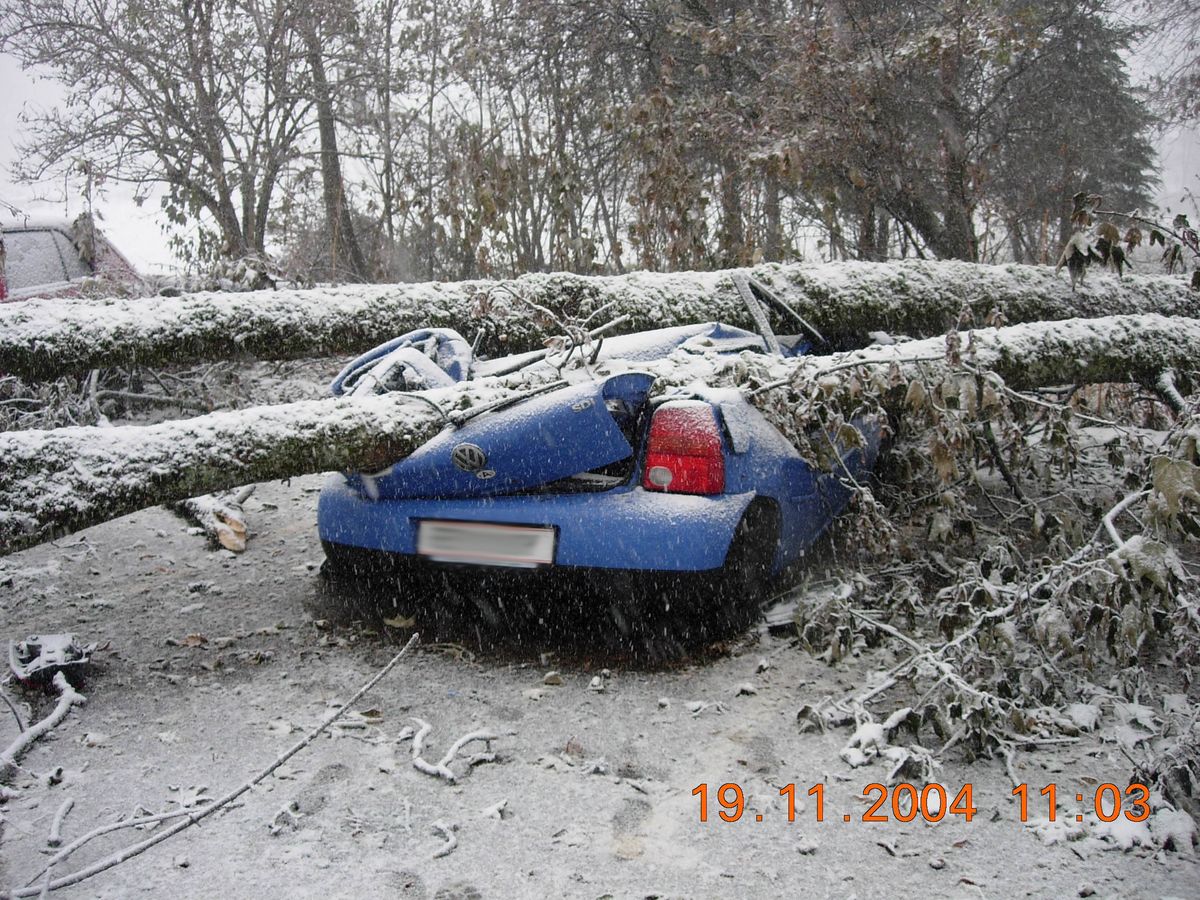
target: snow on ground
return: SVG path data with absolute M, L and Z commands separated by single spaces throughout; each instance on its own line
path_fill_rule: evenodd
M 864 821 L 863 788 L 887 775 L 884 758 L 853 769 L 839 756 L 854 730 L 802 733 L 795 718 L 800 705 L 860 687 L 897 658 L 884 650 L 827 667 L 782 638 L 754 634 L 727 653 L 658 671 L 638 671 L 574 645 L 507 639 L 474 656 L 435 633 L 365 698 L 350 722 L 301 752 L 231 809 L 70 891 L 64 896 L 288 897 L 762 897 L 801 893 L 831 897 L 1200 896 L 1200 868 L 1193 857 L 1140 845 L 1128 829 L 1104 829 L 1090 817 L 1077 824 L 1075 794 L 1127 777 L 1129 765 L 1115 744 L 1090 735 L 1077 745 L 1016 756 L 1016 776 L 1030 785 L 1031 823 L 1021 824 L 1002 763 L 950 761 L 938 774 L 950 794 L 971 781 L 979 812 L 970 823 L 951 815 L 939 824 Z M 20 885 L 45 864 L 46 836 L 64 798 L 76 801 L 63 826 L 66 841 L 142 806 L 155 812 L 221 794 L 263 768 L 389 660 L 408 632 L 354 624 L 320 582 L 314 520 L 320 476 L 261 486 L 245 505 L 253 535 L 244 555 L 210 550 L 176 517 L 154 508 L 0 560 L 0 632 L 7 638 L 69 629 L 104 646 L 81 689 L 89 701 L 28 754 L 12 785 L 20 794 L 0 808 L 0 889 Z M 452 764 L 457 784 L 423 774 L 411 767 L 410 744 L 396 740 L 416 717 L 430 722 L 424 757 L 436 761 L 454 739 L 480 727 L 495 731 L 498 761 L 467 768 L 471 746 Z M 721 821 L 715 795 L 709 797 L 709 822 L 699 822 L 696 785 L 740 784 L 748 802 L 739 822 Z M 56 875 L 110 852 L 135 835 L 118 833 L 87 846 Z M 1047 824 L 1037 791 L 1054 782 L 1062 802 L 1057 823 Z M 796 784 L 797 820 L 789 824 L 780 787 Z M 817 823 L 811 785 L 825 784 L 825 821 Z M 0 708 L 0 747 L 16 733 L 12 717 Z M 53 702 L 7 687 L 41 715 Z M 458 847 L 435 858 L 446 842 L 433 823 L 447 825 Z M 61 783 L 45 780 L 61 766 Z

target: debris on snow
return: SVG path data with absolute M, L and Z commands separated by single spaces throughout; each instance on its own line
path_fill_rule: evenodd
M 500 821 L 504 820 L 508 804 L 508 799 L 505 798 L 479 811 L 479 818 L 484 819 L 494 819 Z
M 234 491 L 192 497 L 175 504 L 176 511 L 197 524 L 210 542 L 234 553 L 242 553 L 247 547 L 247 528 L 242 504 L 256 490 L 253 484 Z
M 19 734 L 14 740 L 0 755 L 0 780 L 6 778 L 15 767 L 20 756 L 37 740 L 49 732 L 64 720 L 73 705 L 86 703 L 84 696 L 74 690 L 61 671 L 54 674 L 52 682 L 59 695 L 59 699 L 54 709 L 43 719 L 31 725 Z
M 487 750 L 470 758 L 468 768 L 486 762 L 494 762 L 496 757 L 491 750 L 491 743 L 499 738 L 499 734 L 486 730 L 478 730 L 467 733 L 456 740 L 448 749 L 438 763 L 433 764 L 422 758 L 425 740 L 432 728 L 431 724 L 414 716 L 413 721 L 417 726 L 417 730 L 412 737 L 412 749 L 411 754 L 413 767 L 426 774 L 444 779 L 451 784 L 456 783 L 457 777 L 449 767 L 461 750 L 470 743 L 484 742 Z
M 1100 718 L 1101 712 L 1099 707 L 1093 704 L 1073 703 L 1065 708 L 1065 714 L 1072 724 L 1081 731 L 1095 731 Z
M 853 769 L 866 764 L 888 746 L 886 734 L 883 725 L 872 722 L 864 722 L 857 728 L 839 754 Z
M 433 823 L 431 827 L 433 832 L 443 837 L 446 843 L 433 854 L 433 858 L 441 858 L 447 856 L 457 848 L 458 842 L 454 833 L 457 829 L 457 825 L 448 825 L 440 821 Z
M 1195 856 L 1195 847 L 1200 841 L 1195 821 L 1184 811 L 1168 808 L 1163 808 L 1156 811 L 1149 820 L 1150 832 L 1156 844 L 1165 849 L 1172 850 L 1189 857 Z
M 62 827 L 66 817 L 74 805 L 74 799 L 68 798 L 62 802 L 55 814 L 50 829 L 47 841 L 47 845 L 52 848 L 59 847 L 62 843 Z
M 32 634 L 21 641 L 9 643 L 9 664 L 12 671 L 19 680 L 26 682 L 36 678 L 45 678 L 64 670 L 83 666 L 90 662 L 91 655 L 96 649 L 97 643 L 82 645 L 74 634 L 68 633 L 52 634 Z
M 1131 850 L 1135 845 L 1153 849 L 1155 843 L 1149 827 L 1146 822 L 1134 822 L 1121 817 L 1109 822 L 1097 822 L 1093 830 L 1093 835 L 1097 838 L 1104 841 L 1109 845 L 1108 849 L 1119 849 L 1125 851 Z
M 1044 843 L 1050 845 L 1081 840 L 1088 834 L 1086 826 L 1082 823 L 1064 821 L 1058 818 L 1051 822 L 1048 818 L 1035 821 L 1031 820 L 1026 826 Z
M 269 835 L 276 836 L 286 831 L 295 831 L 299 829 L 299 822 L 302 815 L 297 803 L 294 799 L 286 806 L 280 809 L 268 824 Z

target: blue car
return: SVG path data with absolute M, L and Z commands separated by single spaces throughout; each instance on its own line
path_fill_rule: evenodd
M 404 580 L 431 579 L 445 588 L 440 604 L 484 585 L 504 587 L 528 604 L 533 584 L 558 588 L 560 593 L 606 611 L 621 631 L 680 629 L 705 637 L 745 623 L 757 613 L 764 590 L 815 541 L 850 498 L 845 475 L 859 476 L 873 466 L 880 431 L 862 425 L 866 446 L 846 451 L 841 473 L 816 472 L 781 434 L 735 389 L 652 390 L 656 378 L 636 365 L 674 353 L 803 352 L 806 347 L 716 322 L 612 338 L 602 344 L 600 358 L 625 360 L 623 372 L 565 386 L 450 426 L 415 452 L 381 472 L 331 475 L 319 498 L 318 525 L 331 576 L 352 579 L 385 569 Z M 334 395 L 443 387 L 465 379 L 512 370 L 540 355 L 481 362 L 472 359 L 469 344 L 454 331 L 431 329 L 399 337 L 351 362 L 332 384 Z

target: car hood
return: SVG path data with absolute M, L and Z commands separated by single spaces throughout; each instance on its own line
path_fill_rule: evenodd
M 447 429 L 379 475 L 350 477 L 366 495 L 376 498 L 454 498 L 491 496 L 533 488 L 626 459 L 634 452 L 629 439 L 634 418 L 655 379 L 647 373 L 631 372 L 592 382 L 570 386 L 473 418 L 461 427 Z

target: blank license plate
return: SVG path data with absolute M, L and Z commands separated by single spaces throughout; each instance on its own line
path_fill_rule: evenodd
M 531 567 L 552 563 L 554 558 L 555 532 L 553 528 L 546 528 L 428 520 L 418 522 L 417 551 L 420 555 L 439 561 L 518 567 Z

